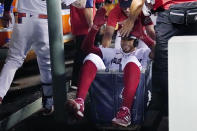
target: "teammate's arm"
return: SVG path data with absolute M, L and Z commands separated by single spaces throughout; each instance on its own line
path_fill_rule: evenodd
M 90 29 L 93 24 L 93 8 L 86 8 L 82 11 L 84 11 L 84 15 L 88 24 L 89 28 Z
M 86 0 L 76 0 L 76 1 L 72 3 L 72 5 L 78 8 L 85 8 L 86 4 Z
M 123 23 L 123 27 L 120 29 L 120 35 L 123 36 L 128 36 L 129 34 L 132 30 L 134 26 L 134 23 L 141 11 L 144 3 L 145 3 L 145 0 L 133 0 L 130 7 L 130 14 L 127 20 Z
M 145 27 L 148 37 L 149 35 L 151 39 L 155 40 L 156 38 L 154 27 L 154 25 L 152 24 L 150 25 L 146 25 Z
M 144 39 L 143 41 L 148 45 L 151 50 L 152 50 L 155 45 L 155 41 L 156 37 L 155 33 L 154 26 L 152 19 L 151 20 L 150 16 L 145 16 L 142 12 L 141 17 L 141 22 L 144 27 L 145 27 L 146 31 L 147 34 L 142 35 L 144 36 L 143 40 Z
M 86 8 L 83 9 L 83 12 L 86 20 L 88 24 L 89 28 L 90 29 L 93 24 L 93 2 L 94 4 L 93 0 L 87 0 L 86 3 Z
M 151 39 L 155 40 L 156 38 L 155 30 L 154 29 L 154 25 L 152 19 L 151 20 L 150 16 L 146 16 L 142 13 L 141 19 L 142 17 L 141 21 L 142 23 L 145 27 L 147 34 Z
M 104 35 L 103 34 L 102 42 L 102 46 L 105 47 L 109 47 L 111 43 L 112 37 L 115 30 L 116 25 L 119 19 L 119 16 L 121 13 L 120 7 L 117 7 L 117 6 L 113 8 L 109 13 L 108 17 L 107 24 Z
M 149 35 L 144 34 L 141 38 L 141 40 L 143 40 L 147 46 L 151 49 L 153 49 L 151 48 L 155 45 L 155 41 L 148 36 Z
M 2 21 L 3 27 L 7 28 L 8 26 L 9 28 L 9 23 L 12 23 L 12 20 L 10 12 L 11 5 L 13 1 L 14 0 L 4 0 L 4 9 Z
M 152 24 L 153 25 L 149 25 L 145 26 L 147 34 L 149 35 L 147 37 L 149 38 L 147 38 L 150 44 L 149 49 L 150 47 L 151 51 L 149 56 L 152 60 L 154 57 L 155 48 L 156 42 L 155 43 L 156 37 L 156 33 L 155 35 L 154 25 Z M 149 36 L 151 37 L 148 37 Z
M 109 47 L 111 43 L 112 37 L 115 30 L 116 29 L 112 26 L 107 26 L 102 40 L 102 46 L 105 47 Z
M 4 0 L 4 11 L 10 11 L 11 5 L 13 1 L 14 0 Z

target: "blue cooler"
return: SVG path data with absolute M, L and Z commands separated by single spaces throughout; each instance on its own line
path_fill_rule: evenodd
M 98 71 L 89 91 L 90 93 L 90 102 L 91 120 L 96 124 L 103 124 L 108 125 L 106 124 L 111 124 L 112 119 L 114 118 L 116 114 L 119 109 L 122 102 L 122 92 L 124 87 L 123 78 L 123 72 L 115 71 L 111 71 L 107 70 L 109 71 Z M 145 71 L 141 72 L 140 81 L 140 82 L 136 91 L 135 97 L 134 99 L 134 103 L 131 110 L 131 114 L 132 124 L 137 125 L 142 123 L 144 119 L 144 115 L 150 101 L 151 97 L 151 77 L 152 79 L 151 70 L 152 64 L 150 63 Z

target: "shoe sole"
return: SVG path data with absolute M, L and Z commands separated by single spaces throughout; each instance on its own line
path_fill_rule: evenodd
M 51 116 L 49 115 L 53 114 L 54 110 L 54 107 L 52 107 L 51 111 L 48 113 L 44 113 L 43 111 L 42 115 L 45 116 Z
M 130 122 L 127 124 L 120 123 L 113 121 L 112 120 L 112 124 L 115 126 L 118 126 L 127 127 L 132 123 Z
M 71 86 L 70 88 L 74 90 L 77 90 L 79 88 L 75 86 Z

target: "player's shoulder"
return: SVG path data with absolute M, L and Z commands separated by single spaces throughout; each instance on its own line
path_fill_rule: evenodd
M 136 52 L 142 52 L 140 53 L 150 52 L 151 51 L 150 48 L 140 48 L 136 49 Z
M 147 56 L 148 56 L 151 51 L 149 48 L 138 48 L 140 49 L 136 49 L 135 54 L 135 55 L 138 59 L 142 59 Z

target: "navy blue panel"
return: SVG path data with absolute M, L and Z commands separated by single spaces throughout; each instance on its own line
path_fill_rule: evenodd
M 92 121 L 96 123 L 105 124 L 110 124 L 112 119 L 114 118 L 121 104 L 122 100 L 122 92 L 124 87 L 123 80 L 123 73 L 121 72 L 112 72 L 108 71 L 110 72 L 98 72 L 90 88 L 91 112 Z M 147 107 L 147 103 L 150 98 L 148 98 L 148 90 L 150 93 L 151 89 L 151 68 L 148 67 L 145 73 L 141 73 L 140 82 L 136 91 L 136 95 L 135 95 L 133 107 L 132 106 L 131 113 L 132 123 L 135 124 L 141 124 L 144 119 L 144 113 Z

